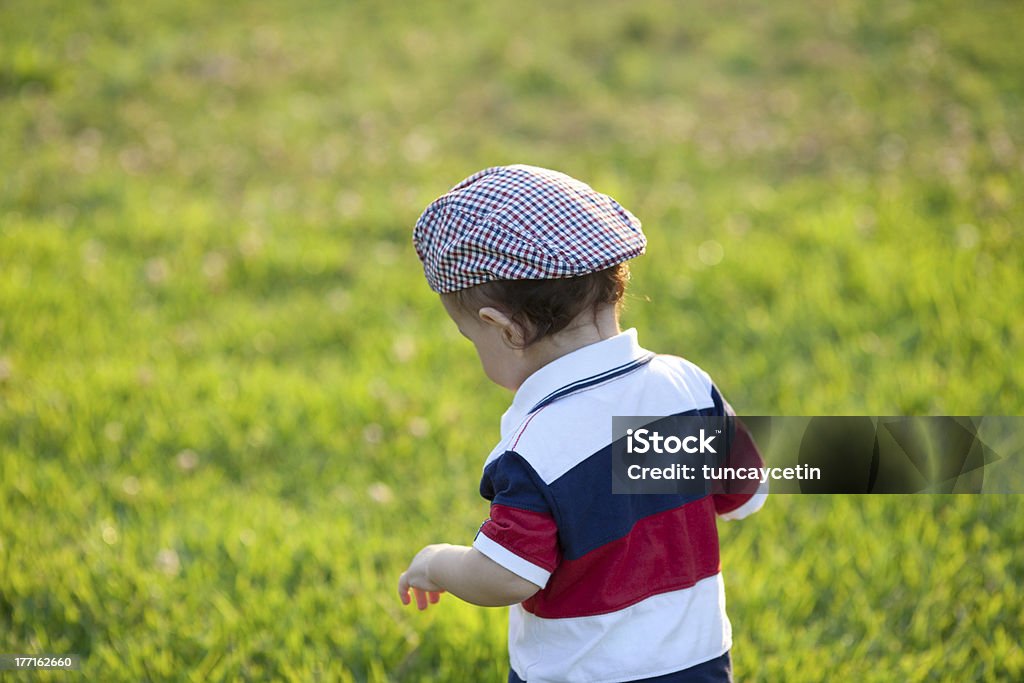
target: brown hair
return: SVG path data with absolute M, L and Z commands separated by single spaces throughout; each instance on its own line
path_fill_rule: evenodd
M 525 348 L 545 337 L 562 331 L 578 316 L 587 311 L 595 312 L 601 304 L 613 304 L 620 310 L 629 276 L 628 263 L 621 263 L 609 268 L 573 278 L 546 279 L 496 280 L 455 292 L 451 294 L 460 307 L 474 315 L 481 307 L 492 306 L 499 309 L 524 330 L 524 337 L 520 348 Z

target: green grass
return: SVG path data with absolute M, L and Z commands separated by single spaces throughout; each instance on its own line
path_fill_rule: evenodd
M 469 542 L 487 511 L 475 485 L 509 396 L 488 382 L 425 283 L 410 242 L 411 226 L 425 204 L 467 174 L 491 164 L 525 162 L 562 169 L 615 196 L 643 220 L 651 248 L 633 267 L 633 292 L 624 319 L 650 348 L 685 355 L 710 371 L 737 409 L 750 414 L 1022 414 L 1024 262 L 1024 53 L 1018 47 L 1022 8 L 1015 2 L 560 3 L 174 2 L 96 4 L 14 1 L 0 5 L 0 653 L 81 653 L 88 680 L 441 680 L 504 680 L 504 613 L 446 601 L 425 615 L 401 606 L 394 592 L 398 573 L 425 542 Z M 1021 496 L 776 497 L 754 518 L 720 528 L 737 674 L 742 681 L 1004 681 L 1024 678 Z

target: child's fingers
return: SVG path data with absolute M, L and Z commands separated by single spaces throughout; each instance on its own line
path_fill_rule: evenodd
M 398 594 L 400 599 L 405 606 L 411 604 L 410 589 L 416 602 L 417 608 L 422 611 L 428 608 L 429 604 L 435 604 L 439 602 L 441 590 L 432 591 L 419 588 L 411 584 L 408 576 L 408 572 L 405 572 L 400 575 L 398 586 Z
M 405 572 L 400 577 L 399 581 L 398 592 L 401 602 L 405 605 L 410 604 L 409 587 L 408 581 Z

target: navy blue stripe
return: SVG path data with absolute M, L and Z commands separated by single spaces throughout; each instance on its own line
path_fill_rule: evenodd
M 571 383 L 560 388 L 551 393 L 532 408 L 529 412 L 533 412 L 563 395 L 563 392 L 571 392 L 585 387 L 582 385 L 591 386 L 596 381 L 603 381 L 650 362 L 656 354 L 650 353 L 645 356 L 630 361 L 624 364 L 597 374 Z
M 716 386 L 712 383 L 711 390 L 711 397 L 716 411 L 715 415 L 725 415 L 726 413 L 724 405 L 724 400 L 721 395 Z
M 551 514 L 550 506 L 543 493 L 545 485 L 542 479 L 522 456 L 514 451 L 507 451 L 486 466 L 480 483 L 480 492 L 483 498 L 496 504 L 547 514 Z
M 666 494 L 612 495 L 612 473 L 613 445 L 609 444 L 579 463 L 548 485 L 550 503 L 559 531 L 560 544 L 566 559 L 576 559 L 601 546 L 626 536 L 637 522 L 649 516 L 670 510 L 705 497 L 706 490 Z M 715 406 L 676 413 L 678 417 L 715 415 Z
M 569 384 L 553 392 L 543 399 L 530 409 L 529 413 L 533 413 L 555 401 L 568 395 L 633 371 L 652 361 L 656 354 L 650 353 L 645 356 L 604 372 Z
M 729 650 L 721 656 L 683 670 L 650 678 L 635 680 L 631 683 L 733 683 L 731 657 Z M 507 679 L 508 683 L 529 683 L 519 677 L 511 668 Z

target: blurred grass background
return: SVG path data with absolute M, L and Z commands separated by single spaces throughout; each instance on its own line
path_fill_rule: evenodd
M 616 197 L 644 221 L 650 253 L 634 263 L 633 292 L 624 319 L 650 348 L 686 356 L 710 371 L 737 409 L 748 414 L 1018 414 L 1022 413 L 1024 86 L 1020 2 L 713 2 L 417 3 L 154 0 L 89 4 L 17 0 L 0 3 L 0 653 L 81 653 L 87 680 L 505 680 L 505 611 L 469 607 L 453 599 L 424 615 L 401 607 L 394 592 L 399 571 L 425 542 L 469 542 L 487 511 L 475 488 L 509 396 L 487 380 L 424 281 L 410 242 L 411 226 L 426 202 L 484 166 L 522 162 L 561 169 Z M 1006 681 L 1022 679 L 1024 503 L 1019 496 L 813 497 L 775 497 L 757 517 L 721 529 L 737 681 Z

